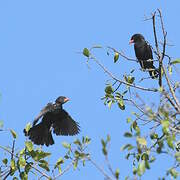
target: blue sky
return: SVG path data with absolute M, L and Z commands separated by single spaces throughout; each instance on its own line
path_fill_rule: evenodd
M 100 99 L 103 95 L 104 91 L 105 83 L 108 78 L 96 64 L 92 62 L 89 63 L 90 69 L 86 65 L 84 57 L 77 53 L 85 47 L 90 47 L 94 45 L 112 46 L 112 47 L 123 50 L 128 56 L 134 57 L 134 52 L 133 47 L 128 44 L 130 37 L 135 33 L 139 32 L 143 34 L 149 42 L 153 44 L 152 23 L 143 21 L 144 15 L 148 15 L 158 8 L 162 9 L 166 29 L 168 32 L 168 41 L 175 46 L 168 48 L 168 53 L 175 57 L 179 57 L 180 41 L 178 34 L 180 31 L 180 26 L 177 20 L 180 4 L 179 0 L 171 1 L 159 1 L 155 0 L 149 1 L 120 1 L 116 0 L 106 1 L 98 0 L 85 1 L 81 0 L 71 1 L 70 0 L 62 1 L 33 0 L 29 1 L 8 1 L 0 1 L 0 53 L 1 64 L 0 75 L 0 89 L 1 95 L 0 106 L 1 112 L 0 117 L 4 122 L 4 128 L 13 128 L 18 134 L 17 148 L 21 148 L 25 139 L 22 130 L 27 123 L 32 121 L 44 105 L 50 101 L 54 101 L 59 95 L 65 95 L 72 100 L 63 106 L 71 115 L 74 119 L 80 123 L 81 131 L 79 138 L 86 134 L 93 139 L 89 148 L 95 160 L 100 164 L 104 164 L 104 160 L 101 154 L 101 148 L 100 139 L 110 133 L 112 140 L 110 154 L 110 158 L 114 168 L 120 167 L 120 176 L 123 178 L 131 172 L 129 161 L 124 160 L 125 154 L 120 151 L 120 148 L 127 140 L 123 138 L 123 133 L 129 128 L 126 124 L 126 118 L 131 110 L 130 106 L 124 113 L 114 106 L 111 110 L 104 106 Z M 97 57 L 112 71 L 121 78 L 124 71 L 128 73 L 131 68 L 139 68 L 138 64 L 121 59 L 117 64 L 113 64 L 113 58 L 107 58 L 104 51 L 98 50 Z M 79 180 L 86 178 L 91 179 L 103 179 L 102 175 L 94 169 L 89 163 L 85 168 L 80 168 L 80 171 L 71 171 L 64 175 L 62 179 L 71 179 L 75 177 Z M 154 179 L 155 177 L 164 175 L 163 171 L 172 165 L 166 163 L 166 157 L 161 156 L 160 161 L 156 162 L 150 171 L 145 174 L 144 179 Z M 72 142 L 76 137 L 54 137 L 56 144 L 46 150 L 53 152 L 53 159 L 64 155 L 64 150 L 61 145 L 62 141 Z M 7 133 L 1 132 L 0 144 L 7 145 L 12 142 Z M 156 81 L 151 82 L 147 81 L 142 85 L 153 86 L 158 86 Z M 135 72 L 137 76 L 140 72 L 137 69 Z M 148 98 L 146 93 L 143 98 Z

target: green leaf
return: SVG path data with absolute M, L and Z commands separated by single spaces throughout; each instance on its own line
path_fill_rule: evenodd
M 26 147 L 29 152 L 31 152 L 33 149 L 33 145 L 31 141 L 26 141 L 25 144 Z
M 7 165 L 8 161 L 8 159 L 6 158 L 1 161 L 5 164 L 3 165 Z
M 80 152 L 76 150 L 74 152 L 76 159 L 80 158 Z
M 138 166 L 137 173 L 140 177 L 141 176 L 144 174 L 146 168 L 145 165 L 145 160 L 142 160 L 139 164 Z
M 30 153 L 32 157 L 35 161 L 40 161 L 42 159 L 51 155 L 52 154 L 47 152 L 36 150 L 35 152 L 33 149 Z
M 110 110 L 113 102 L 114 101 L 109 101 L 108 103 L 108 107 Z
M 130 179 L 128 175 L 127 177 L 126 175 L 125 180 L 129 180 Z
M 79 139 L 76 139 L 74 142 L 74 144 L 81 146 L 82 145 Z
M 133 120 L 131 118 L 127 118 L 126 122 L 129 123 Z
M 170 148 L 174 150 L 173 139 L 172 137 L 167 137 L 167 143 Z
M 78 160 L 75 160 L 73 164 L 74 170 L 76 169 L 78 164 Z
M 144 146 L 148 145 L 147 144 L 146 139 L 144 138 L 137 137 L 136 139 L 138 143 Z
M 24 155 L 25 153 L 25 148 L 23 148 L 19 153 L 20 155 Z
M 16 132 L 12 129 L 10 129 L 10 131 L 14 139 L 18 138 L 17 137 Z
M 66 154 L 64 157 L 65 159 L 69 159 L 70 157 Z
M 176 152 L 175 155 L 176 160 L 180 163 L 180 152 Z
M 119 179 L 119 175 L 120 173 L 119 169 L 116 169 L 115 174 L 116 179 Z
M 155 161 L 157 159 L 153 156 L 152 156 L 149 162 L 151 163 Z
M 101 143 L 103 147 L 106 147 L 106 142 L 102 139 L 101 138 Z
M 132 84 L 134 82 L 135 78 L 136 77 L 128 76 L 128 83 Z
M 172 176 L 176 179 L 179 175 L 179 173 L 173 168 L 172 167 L 169 171 Z
M 160 87 L 158 88 L 160 89 L 158 89 L 160 93 L 162 93 L 164 89 L 162 86 Z
M 131 76 L 131 75 L 127 77 L 125 74 L 124 77 L 125 81 L 129 83 L 130 84 L 132 84 L 134 82 L 135 78 L 136 77 Z
M 150 138 L 153 139 L 158 139 L 158 134 L 154 133 L 150 135 Z
M 141 157 L 142 160 L 149 160 L 149 155 L 147 153 L 143 153 Z
M 128 160 L 131 154 L 129 153 L 124 157 Z
M 114 90 L 111 85 L 107 85 L 109 86 L 106 86 L 105 91 L 108 95 L 109 94 L 113 93 Z
M 136 175 L 137 171 L 136 167 L 133 167 L 133 174 Z
M 161 121 L 163 133 L 168 134 L 169 130 L 169 124 L 170 124 L 168 120 L 163 120 Z
M 91 137 L 90 139 L 87 135 L 85 138 L 85 144 L 89 144 L 91 141 Z
M 119 53 L 116 52 L 114 56 L 114 63 L 116 63 L 119 58 Z
M 58 165 L 58 170 L 60 174 L 62 172 L 61 165 Z
M 70 149 L 71 148 L 71 144 L 70 144 L 66 142 L 62 142 L 63 147 L 67 149 Z
M 176 64 L 180 63 L 180 59 L 176 59 L 174 60 L 169 64 L 173 65 L 171 64 Z
M 28 174 L 31 168 L 32 168 L 30 164 L 28 164 L 30 163 L 26 164 L 25 169 L 26 174 Z
M 49 156 L 52 154 L 47 152 L 41 151 L 39 151 L 38 156 L 38 158 L 39 160 Z
M 126 137 L 132 137 L 132 133 L 128 132 L 125 132 L 124 135 Z
M 13 177 L 13 180 L 18 180 L 18 178 L 17 177 Z
M 28 174 L 27 176 L 26 172 L 21 172 L 20 175 L 21 180 L 28 180 Z
M 19 164 L 21 168 L 24 167 L 25 167 L 26 163 L 25 159 L 21 156 L 19 158 Z
M 118 106 L 121 110 L 125 110 L 125 107 L 123 99 L 119 99 L 118 102 Z
M 28 123 L 25 128 L 26 132 L 28 132 L 29 131 L 31 127 L 31 123 Z
M 0 129 L 4 128 L 3 127 L 3 121 L 0 121 Z
M 46 170 L 46 171 L 50 171 L 48 164 L 38 164 L 39 166 L 40 167 Z
M 137 131 L 139 131 L 139 128 L 136 121 L 134 121 L 132 125 L 134 130 Z
M 56 169 L 59 165 L 64 163 L 64 161 L 62 157 L 60 157 L 57 161 L 55 165 L 55 167 Z
M 150 166 L 148 161 L 146 159 L 145 161 L 145 165 L 146 169 L 150 169 Z
M 87 57 L 91 56 L 90 55 L 90 53 L 88 49 L 88 48 L 84 48 L 83 51 L 83 55 Z
M 12 171 L 15 171 L 16 169 L 15 160 L 13 158 L 11 161 L 11 167 Z
M 121 149 L 122 151 L 126 149 L 130 150 L 134 148 L 135 147 L 130 144 L 127 144 L 121 147 Z
M 172 67 L 170 66 L 168 66 L 168 71 L 171 76 L 172 74 Z
M 105 156 L 108 154 L 108 153 L 105 147 L 103 147 L 102 151 Z
M 110 142 L 111 138 L 110 135 L 107 135 L 107 142 Z

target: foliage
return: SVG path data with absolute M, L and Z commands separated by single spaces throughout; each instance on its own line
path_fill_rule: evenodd
M 172 60 L 169 55 L 165 54 L 166 46 L 166 38 L 167 34 L 164 27 L 161 11 L 157 9 L 148 20 L 152 20 L 154 33 L 155 44 L 155 48 L 152 47 L 155 55 L 159 62 L 159 68 L 161 73 L 159 73 L 159 87 L 148 88 L 139 85 L 138 83 L 146 80 L 151 81 L 146 78 L 142 78 L 138 81 L 133 74 L 135 69 L 133 69 L 127 74 L 125 73 L 122 79 L 118 78 L 111 72 L 95 57 L 94 48 L 88 48 L 89 54 L 88 61 L 92 60 L 111 78 L 111 82 L 108 81 L 105 88 L 105 94 L 103 98 L 104 104 L 111 108 L 113 104 L 117 104 L 120 109 L 123 110 L 130 104 L 136 108 L 136 112 L 132 112 L 131 117 L 127 118 L 127 122 L 129 125 L 129 131 L 124 133 L 124 136 L 132 140 L 128 143 L 122 146 L 121 151 L 127 151 L 126 160 L 132 160 L 132 171 L 135 176 L 141 176 L 148 170 L 150 170 L 153 163 L 162 153 L 174 159 L 175 163 L 167 170 L 166 175 L 169 175 L 174 178 L 177 178 L 179 174 L 177 170 L 180 165 L 179 159 L 180 143 L 178 139 L 180 132 L 179 113 L 180 115 L 180 105 L 177 94 L 178 94 L 179 82 L 174 78 L 172 82 L 171 77 L 175 74 L 174 67 L 180 63 L 179 59 Z M 120 62 L 120 57 L 130 61 L 136 61 L 136 60 L 128 57 L 121 51 L 119 51 L 111 47 L 103 48 L 109 58 L 112 53 L 114 63 Z M 162 51 L 160 51 L 160 47 L 156 32 L 156 25 L 155 21 L 159 18 L 163 37 Z M 149 102 L 145 102 L 140 92 L 146 92 L 149 97 L 154 94 L 160 97 L 153 105 L 149 105 Z M 106 157 L 107 153 L 106 147 L 106 143 L 102 140 L 103 149 L 103 153 Z M 144 132 L 143 130 L 145 126 L 150 127 L 149 131 Z
M 146 171 L 150 171 L 153 164 L 163 154 L 174 160 L 174 164 L 167 170 L 165 175 L 175 179 L 179 176 L 178 169 L 180 165 L 180 141 L 177 140 L 180 133 L 180 123 L 179 119 L 180 109 L 180 105 L 177 94 L 178 94 L 179 82 L 175 79 L 171 80 L 175 73 L 174 68 L 180 63 L 180 59 L 172 59 L 169 55 L 165 54 L 166 46 L 166 38 L 167 34 L 164 27 L 161 11 L 158 8 L 149 19 L 153 21 L 153 28 L 155 43 L 155 47 L 153 50 L 159 64 L 159 87 L 148 87 L 140 86 L 140 82 L 145 80 L 149 81 L 151 80 L 146 78 L 136 79 L 134 73 L 135 69 L 131 69 L 129 73 L 125 72 L 122 78 L 118 78 L 103 65 L 94 55 L 94 50 L 100 49 L 104 49 L 108 58 L 112 56 L 112 62 L 117 64 L 121 63 L 120 58 L 130 61 L 136 62 L 137 60 L 126 56 L 123 52 L 110 47 L 94 46 L 90 48 L 85 48 L 82 50 L 82 54 L 87 60 L 87 62 L 93 61 L 112 79 L 106 83 L 102 100 L 104 104 L 110 109 L 116 104 L 120 111 L 125 111 L 127 106 L 132 105 L 136 112 L 131 112 L 125 122 L 129 127 L 128 131 L 124 132 L 124 137 L 127 138 L 127 143 L 122 145 L 121 150 L 127 153 L 125 157 L 132 165 L 132 176 L 136 179 L 142 177 Z M 111 139 L 109 134 L 105 139 L 101 139 L 102 151 L 108 169 L 108 173 L 94 161 L 88 148 L 91 141 L 90 137 L 84 136 L 80 139 L 76 139 L 73 143 L 66 142 L 62 142 L 62 145 L 67 152 L 62 156 L 57 158 L 53 165 L 50 165 L 49 160 L 52 154 L 48 152 L 43 151 L 42 147 L 35 147 L 32 142 L 28 140 L 25 141 L 24 146 L 21 150 L 17 150 L 16 143 L 18 135 L 13 129 L 9 129 L 12 139 L 12 146 L 0 146 L 0 149 L 6 153 L 0 165 L 0 178 L 7 179 L 9 176 L 12 179 L 19 179 L 26 180 L 32 173 L 36 178 L 57 179 L 65 173 L 72 167 L 75 171 L 81 163 L 83 167 L 87 163 L 91 163 L 107 179 L 120 179 L 120 172 L 119 168 L 113 169 L 111 163 L 109 160 L 109 151 Z M 161 50 L 156 33 L 156 27 L 155 20 L 160 17 L 160 22 L 163 38 L 163 46 Z M 147 92 L 149 97 L 155 94 L 160 98 L 152 105 L 149 104 L 152 102 L 145 102 L 143 99 L 143 92 Z M 0 131 L 4 131 L 2 121 L 0 121 Z M 29 122 L 25 128 L 28 132 L 31 126 Z M 129 174 L 125 179 L 130 179 Z M 144 131 L 144 128 L 149 129 L 148 131 Z

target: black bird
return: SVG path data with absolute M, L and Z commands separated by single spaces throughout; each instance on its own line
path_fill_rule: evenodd
M 146 69 L 148 70 L 150 75 L 152 79 L 157 78 L 159 73 L 158 72 L 158 71 L 153 64 L 153 55 L 151 47 L 145 40 L 145 38 L 140 34 L 134 34 L 131 38 L 130 42 L 128 43 L 134 43 L 134 48 L 136 57 L 138 60 L 140 64 L 142 69 Z
M 33 122 L 33 126 L 30 128 L 28 132 L 24 129 L 24 132 L 25 136 L 29 136 L 29 139 L 35 144 L 40 145 L 44 145 L 48 146 L 54 144 L 54 141 L 52 136 L 51 131 L 57 135 L 63 135 L 68 136 L 68 135 L 72 136 L 78 134 L 80 130 L 79 124 L 71 118 L 71 116 L 63 109 L 62 105 L 68 101 L 69 101 L 69 99 L 63 96 L 61 96 L 56 99 L 55 103 L 49 103 L 41 110 L 39 115 L 35 118 Z M 42 117 L 41 123 L 37 124 L 38 120 L 41 118 Z

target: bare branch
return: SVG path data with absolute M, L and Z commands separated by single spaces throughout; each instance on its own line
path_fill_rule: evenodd
M 114 80 L 126 85 L 134 88 L 146 91 L 155 92 L 159 91 L 158 90 L 154 88 L 147 88 L 139 86 L 133 85 L 135 84 L 131 84 L 129 83 L 124 81 L 117 78 L 109 71 L 104 67 L 104 65 L 99 62 L 96 58 L 91 55 L 91 59 L 93 59 L 104 71 L 106 73 Z
M 61 176 L 71 168 L 73 164 L 73 160 L 63 171 L 53 178 L 54 180 L 59 178 Z
M 119 55 L 127 60 L 131 61 L 138 62 L 138 60 L 131 58 L 130 58 L 125 55 L 124 54 L 121 50 L 121 52 L 116 50 L 115 48 L 109 46 L 106 48 L 113 50 L 114 52 L 119 54 Z
M 177 105 L 173 102 L 171 98 L 167 92 L 164 91 L 162 92 L 163 94 L 174 108 L 175 108 L 176 111 L 179 111 Z
M 104 169 L 97 165 L 96 162 L 95 162 L 89 157 L 88 159 L 100 172 L 105 176 L 107 180 L 112 180 L 114 179 L 110 177 L 104 170 Z
M 178 110 L 179 113 L 180 111 L 180 104 L 177 98 L 176 97 L 175 93 L 171 84 L 168 76 L 165 68 L 163 67 L 165 66 L 162 66 L 165 77 L 170 91 L 177 106 Z

